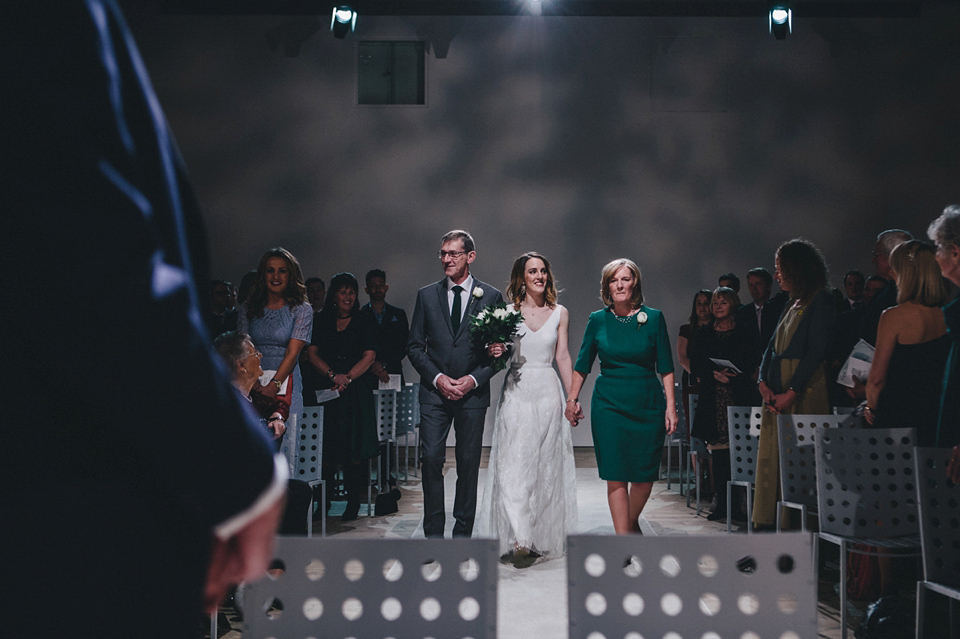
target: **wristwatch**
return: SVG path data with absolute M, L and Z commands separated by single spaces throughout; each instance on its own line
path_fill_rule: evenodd
M 282 388 L 282 382 L 276 379 L 272 379 L 271 381 L 276 387 L 278 391 Z

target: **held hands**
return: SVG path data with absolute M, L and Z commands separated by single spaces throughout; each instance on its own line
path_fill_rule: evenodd
M 437 388 L 445 398 L 452 401 L 456 401 L 462 399 L 464 395 L 474 389 L 476 385 L 472 377 L 468 375 L 455 380 L 445 375 L 441 375 L 437 381 Z
M 713 371 L 713 375 L 715 379 L 721 383 L 727 384 L 730 383 L 731 379 L 737 376 L 737 373 L 729 369 L 724 369 L 721 371 L 717 370 Z
M 486 352 L 489 356 L 496 359 L 500 357 L 506 353 L 508 349 L 504 343 L 492 343 L 487 346 Z
M 349 377 L 345 374 L 340 373 L 335 375 L 332 380 L 334 383 L 333 389 L 339 392 L 343 392 L 350 383 L 351 381 Z
M 795 401 L 798 395 L 793 390 L 789 390 L 784 393 L 778 394 L 772 394 L 772 396 L 769 400 L 765 400 L 767 410 L 778 415 L 789 409 Z
M 565 418 L 569 421 L 572 427 L 576 427 L 578 424 L 584 417 L 583 409 L 578 400 L 566 401 L 564 414 Z

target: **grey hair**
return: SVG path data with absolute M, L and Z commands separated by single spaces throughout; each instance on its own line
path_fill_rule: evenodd
M 214 341 L 214 347 L 223 360 L 231 374 L 235 374 L 236 363 L 243 359 L 248 354 L 245 347 L 246 342 L 250 341 L 250 337 L 245 333 L 237 331 L 231 331 L 219 335 Z
M 471 234 L 464 230 L 457 229 L 446 233 L 441 239 L 441 245 L 449 241 L 461 240 L 464 249 L 467 253 L 475 251 L 475 243 Z
M 941 215 L 930 224 L 927 231 L 928 237 L 939 246 L 944 246 L 950 244 L 960 247 L 960 205 L 953 204 L 946 207 Z
M 877 237 L 877 241 L 881 246 L 886 256 L 889 256 L 893 249 L 897 246 L 905 242 L 912 240 L 913 236 L 907 231 L 900 229 L 891 229 L 881 232 Z

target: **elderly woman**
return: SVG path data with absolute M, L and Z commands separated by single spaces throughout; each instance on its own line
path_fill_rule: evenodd
M 832 295 L 826 290 L 828 271 L 824 257 L 816 246 L 804 239 L 793 239 L 782 244 L 775 253 L 775 277 L 781 289 L 789 294 L 789 299 L 773 337 L 766 348 L 760 367 L 758 387 L 766 408 L 763 414 L 757 461 L 757 480 L 752 521 L 759 528 L 771 528 L 774 523 L 779 480 L 779 464 L 777 415 L 785 413 L 826 414 L 830 411 L 826 371 L 826 360 L 836 327 L 837 309 Z
M 630 259 L 617 259 L 603 267 L 601 282 L 601 299 L 607 307 L 590 314 L 567 400 L 566 416 L 573 424 L 583 416 L 578 395 L 595 359 L 599 356 L 601 372 L 595 384 L 591 405 L 591 426 L 600 477 L 607 481 L 608 501 L 616 534 L 640 533 L 639 518 L 658 476 L 664 436 L 675 431 L 677 423 L 674 393 L 674 370 L 666 323 L 661 311 L 643 305 L 640 269 Z
M 711 310 L 714 320 L 698 330 L 690 347 L 691 372 L 699 379 L 699 402 L 690 434 L 703 440 L 711 452 L 716 501 L 716 507 L 707 519 L 714 521 L 727 517 L 726 483 L 730 478 L 730 464 L 727 407 L 749 405 L 755 389 L 752 377 L 757 368 L 759 357 L 759 333 L 751 326 L 736 322 L 735 315 L 741 301 L 732 288 L 719 287 L 712 293 Z M 727 360 L 735 366 L 736 370 L 716 364 L 713 360 Z
M 282 393 L 290 398 L 291 408 L 286 423 L 286 432 L 281 444 L 281 452 L 287 459 L 293 477 L 299 435 L 298 420 L 302 411 L 302 382 L 297 362 L 301 350 L 307 342 L 312 328 L 312 311 L 306 297 L 306 291 L 299 264 L 295 257 L 283 248 L 277 247 L 267 251 L 259 262 L 256 279 L 245 303 L 241 305 L 238 315 L 238 331 L 249 334 L 253 343 L 263 354 L 262 367 L 273 372 L 271 379 L 265 381 L 261 391 L 268 399 Z
M 307 355 L 308 362 L 327 380 L 327 387 L 338 392 L 339 397 L 325 402 L 323 452 L 324 472 L 330 480 L 338 464 L 343 467 L 344 481 L 348 500 L 341 521 L 351 521 L 357 518 L 360 506 L 361 493 L 366 481 L 364 461 L 378 456 L 378 441 L 373 393 L 378 381 L 370 368 L 375 359 L 375 321 L 372 314 L 361 313 L 357 297 L 359 288 L 357 279 L 351 273 L 339 273 L 331 279 L 323 309 L 318 313 Z
M 691 379 L 691 362 L 688 353 L 688 348 L 699 328 L 708 324 L 713 318 L 711 311 L 711 299 L 712 293 L 707 289 L 701 289 L 694 295 L 689 322 L 680 327 L 676 348 L 679 363 L 683 369 L 681 385 L 684 390 L 692 386 L 697 386 L 696 379 Z
M 954 447 L 950 470 L 953 481 L 960 483 L 960 418 L 960 293 L 942 309 L 946 327 L 951 340 L 950 349 L 943 379 L 935 444 L 939 447 Z M 928 236 L 937 244 L 936 258 L 943 276 L 955 285 L 960 287 L 960 206 L 952 205 L 945 208 L 942 214 L 928 227 Z
M 948 300 L 948 292 L 936 260 L 936 248 L 917 239 L 896 246 L 890 255 L 890 264 L 898 292 L 897 305 L 884 311 L 879 322 L 875 354 L 866 387 L 867 401 L 865 415 L 868 422 L 876 428 L 891 428 L 909 425 L 917 429 L 917 441 L 919 446 L 934 446 L 941 388 L 950 341 L 940 307 Z

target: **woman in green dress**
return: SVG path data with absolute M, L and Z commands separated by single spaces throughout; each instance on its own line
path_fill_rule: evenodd
M 616 534 L 640 533 L 639 518 L 658 476 L 665 434 L 672 434 L 678 425 L 674 394 L 674 368 L 666 325 L 661 311 L 643 305 L 640 269 L 630 259 L 617 259 L 606 265 L 602 271 L 601 298 L 607 307 L 590 314 L 566 404 L 566 416 L 573 424 L 583 417 L 578 395 L 596 357 L 600 358 L 600 373 L 595 384 L 591 405 L 591 427 L 600 477 L 607 481 L 608 501 Z
M 830 412 L 825 360 L 836 329 L 837 308 L 833 298 L 826 290 L 828 271 L 823 254 L 811 243 L 803 239 L 795 239 L 782 243 L 775 255 L 775 277 L 781 289 L 789 294 L 790 300 L 780 319 L 776 332 L 767 347 L 760 368 L 758 387 L 766 408 L 763 412 L 757 458 L 756 484 L 752 517 L 753 524 L 760 529 L 773 528 L 779 491 L 779 460 L 777 414 L 826 414 Z

